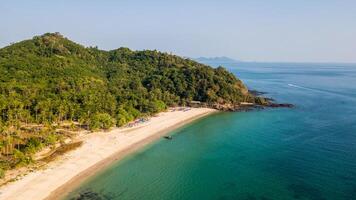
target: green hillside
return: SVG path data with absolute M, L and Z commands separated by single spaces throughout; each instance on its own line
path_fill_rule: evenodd
M 141 116 L 146 116 L 165 110 L 167 106 L 186 105 L 193 100 L 203 102 L 208 106 L 229 104 L 235 105 L 243 101 L 253 102 L 255 98 L 249 94 L 247 88 L 232 74 L 221 67 L 215 69 L 188 59 L 156 51 L 133 51 L 127 48 L 121 48 L 109 51 L 104 51 L 92 47 L 88 48 L 73 42 L 57 33 L 48 33 L 29 40 L 22 41 L 0 49 L 0 124 L 1 134 L 0 143 L 2 168 L 10 168 L 24 162 L 30 162 L 29 156 L 44 146 L 52 145 L 64 137 L 56 129 L 64 124 L 69 123 L 71 127 L 84 127 L 92 130 L 99 129 L 106 129 L 116 125 L 120 126 Z

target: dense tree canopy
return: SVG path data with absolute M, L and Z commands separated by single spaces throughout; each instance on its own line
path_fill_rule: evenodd
M 215 69 L 188 59 L 156 51 L 132 51 L 127 48 L 121 48 L 109 51 L 105 51 L 91 47 L 87 48 L 65 38 L 58 33 L 48 33 L 0 49 L 0 126 L 1 132 L 0 147 L 2 155 L 16 155 L 22 159 L 21 154 L 33 151 L 43 144 L 49 144 L 59 137 L 50 127 L 54 124 L 59 124 L 65 121 L 77 122 L 92 129 L 105 129 L 115 125 L 120 126 L 141 116 L 159 112 L 167 108 L 167 106 L 184 105 L 193 100 L 207 103 L 234 104 L 244 101 L 253 101 L 246 88 L 234 75 L 221 67 Z M 22 127 L 28 124 L 42 124 L 48 126 L 45 133 L 26 131 Z
M 118 116 L 118 111 L 123 109 L 130 115 L 137 113 L 152 113 L 157 112 L 171 105 L 184 104 L 192 100 L 212 103 L 216 102 L 225 103 L 236 103 L 247 100 L 247 91 L 244 85 L 233 75 L 221 67 L 214 69 L 188 59 L 155 51 L 132 51 L 126 48 L 121 48 L 110 51 L 103 51 L 96 48 L 86 48 L 67 39 L 57 33 L 52 34 L 48 33 L 42 36 L 37 36 L 30 40 L 23 41 L 4 48 L 0 50 L 0 103 L 1 121 L 5 122 L 13 120 L 27 121 L 40 123 L 67 120 L 81 120 L 85 122 L 90 121 L 91 115 L 97 113 L 106 113 L 114 118 Z

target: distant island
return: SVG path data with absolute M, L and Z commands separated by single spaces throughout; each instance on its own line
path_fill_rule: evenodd
M 202 57 L 192 59 L 194 60 L 201 63 L 208 64 L 208 65 L 211 64 L 219 63 L 223 64 L 227 64 L 240 62 L 242 61 L 235 60 L 235 59 L 223 56 L 221 57 Z

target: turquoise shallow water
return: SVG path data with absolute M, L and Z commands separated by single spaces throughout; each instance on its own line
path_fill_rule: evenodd
M 264 200 L 275 199 L 287 200 L 291 199 L 312 200 L 347 200 L 356 199 L 356 66 L 341 64 L 286 64 L 233 63 L 225 65 L 251 88 L 267 92 L 267 96 L 275 98 L 280 102 L 295 103 L 296 109 L 269 109 L 257 111 L 236 113 L 220 113 L 204 118 L 170 133 L 174 136 L 174 140 L 160 140 L 114 164 L 106 170 L 99 173 L 71 192 L 66 199 L 113 199 L 117 200 L 146 199 L 151 200 L 210 199 L 214 200 L 233 199 Z M 215 65 L 219 63 L 209 63 Z

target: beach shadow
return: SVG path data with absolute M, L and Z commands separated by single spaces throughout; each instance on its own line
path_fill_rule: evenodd
M 229 196 L 227 195 L 219 197 L 219 200 L 272 200 L 274 199 L 264 196 L 256 196 L 251 194 L 247 194 L 247 195 L 243 197 L 239 196 Z
M 322 194 L 319 190 L 306 184 L 303 184 L 299 183 L 297 184 L 293 184 L 289 185 L 287 189 L 290 191 L 293 196 L 294 199 L 302 199 L 319 200 L 325 200 L 325 199 Z
M 108 200 L 113 199 L 113 198 L 106 195 L 101 194 L 88 189 L 86 190 L 81 192 L 76 196 L 71 198 L 70 200 Z

